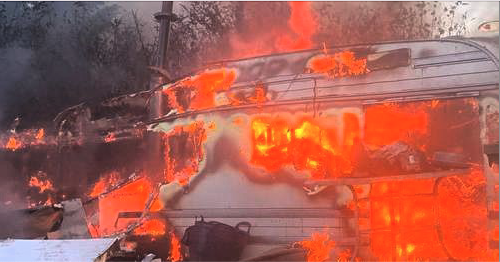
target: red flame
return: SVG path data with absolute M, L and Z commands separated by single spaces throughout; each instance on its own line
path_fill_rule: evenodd
M 307 250 L 307 262 L 320 262 L 328 260 L 330 256 L 331 251 L 335 245 L 335 241 L 329 240 L 329 233 L 313 233 L 310 240 L 304 240 L 297 243 Z
M 312 40 L 313 35 L 316 33 L 317 25 L 310 2 L 303 2 L 293 1 L 288 3 L 291 13 L 288 22 L 288 28 L 280 28 L 272 27 L 260 35 L 255 35 L 249 39 L 244 39 L 245 37 L 235 34 L 230 37 L 230 41 L 233 51 L 232 58 L 239 58 L 257 56 L 278 52 L 284 52 L 312 48 L 314 44 Z
M 112 142 L 116 140 L 115 133 L 111 132 L 109 133 L 108 133 L 104 139 L 105 142 L 108 143 Z
M 291 10 L 291 14 L 288 23 L 292 31 L 294 36 L 289 35 L 285 35 L 278 37 L 276 44 L 280 51 L 287 51 L 304 49 L 311 48 L 313 44 L 312 37 L 316 33 L 317 24 L 312 14 L 311 6 L 311 2 L 293 1 L 288 3 Z

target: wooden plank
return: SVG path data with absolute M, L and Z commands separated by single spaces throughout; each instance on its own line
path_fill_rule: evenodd
M 375 177 L 359 177 L 341 178 L 328 180 L 306 181 L 305 184 L 308 185 L 355 185 L 368 184 L 382 182 L 401 181 L 405 180 L 420 179 L 429 179 L 449 176 L 466 175 L 471 174 L 471 169 L 456 169 L 458 170 L 453 170 L 433 172 L 422 173 L 402 175 L 391 176 Z

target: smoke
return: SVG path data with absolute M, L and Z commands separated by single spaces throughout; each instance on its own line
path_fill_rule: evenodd
M 22 91 L 24 82 L 24 84 L 37 78 L 37 74 L 31 70 L 31 65 L 33 53 L 30 49 L 19 47 L 13 47 L 11 48 L 0 49 L 0 72 L 2 72 L 2 81 L 0 81 L 0 123 L 3 122 L 4 115 L 8 113 L 5 111 L 9 109 L 6 108 L 9 96 L 6 94 L 14 88 Z

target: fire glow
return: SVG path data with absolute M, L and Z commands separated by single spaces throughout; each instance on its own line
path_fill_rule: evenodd
M 448 260 L 447 256 L 444 252 L 443 246 L 449 251 L 454 258 L 467 261 L 475 260 L 486 261 L 493 261 L 499 257 L 492 251 L 487 251 L 487 214 L 486 207 L 480 199 L 484 198 L 480 193 L 484 188 L 484 177 L 480 171 L 473 171 L 470 175 L 463 177 L 451 177 L 441 184 L 437 201 L 432 195 L 426 196 L 410 196 L 410 194 L 429 194 L 432 189 L 433 180 L 407 181 L 373 184 L 371 195 L 371 225 L 373 229 L 371 235 L 371 246 L 373 254 L 381 260 L 401 261 Z M 437 217 L 443 233 L 441 241 L 435 227 L 435 222 Z M 407 230 L 410 226 L 415 229 Z M 466 214 L 462 210 L 467 210 Z

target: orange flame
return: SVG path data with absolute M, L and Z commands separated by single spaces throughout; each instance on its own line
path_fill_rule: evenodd
M 350 156 L 350 151 L 353 144 L 352 140 L 359 136 L 359 123 L 355 114 L 345 113 L 343 118 L 344 122 L 344 142 L 338 142 L 337 135 L 338 130 L 334 127 L 322 127 L 320 123 L 316 119 L 310 118 L 301 119 L 297 124 L 293 124 L 285 119 L 261 117 L 253 119 L 251 124 L 252 138 L 252 151 L 251 162 L 264 167 L 269 171 L 274 172 L 286 165 L 292 164 L 296 170 L 306 170 L 310 171 L 313 179 L 323 179 L 329 177 L 336 177 L 351 172 L 352 168 Z
M 175 85 L 163 91 L 168 95 L 169 103 L 175 107 L 179 112 L 183 112 L 184 108 L 178 100 L 178 94 L 188 91 L 189 109 L 204 109 L 216 106 L 215 105 L 215 95 L 220 92 L 228 90 L 231 85 L 233 84 L 236 79 L 236 70 L 232 69 L 220 68 L 222 69 L 207 70 L 197 75 L 183 79 L 176 83 Z
M 319 262 L 326 261 L 330 256 L 331 251 L 335 245 L 334 241 L 329 240 L 329 233 L 313 233 L 310 240 L 304 240 L 297 243 L 307 250 L 307 262 Z
M 119 213 L 129 211 L 140 211 L 144 210 L 145 205 L 153 188 L 152 183 L 145 178 L 142 178 L 135 181 L 113 191 L 105 195 L 99 199 L 99 228 L 98 226 L 99 235 L 106 235 L 115 232 L 128 225 L 129 223 L 134 221 L 130 219 L 120 219 L 115 228 L 115 222 Z M 151 206 L 150 211 L 156 211 L 162 208 L 157 198 Z
M 15 137 L 10 137 L 6 145 L 5 144 L 5 148 L 10 150 L 14 151 L 20 148 L 21 148 L 22 144 L 20 140 L 19 142 Z
M 133 233 L 136 235 L 149 235 L 153 236 L 164 235 L 165 233 L 166 226 L 164 221 L 157 219 L 151 219 L 142 224 L 141 226 L 135 229 Z
M 38 142 L 42 142 L 41 141 L 44 137 L 44 130 L 42 127 L 37 133 L 35 137 Z
M 337 257 L 337 262 L 348 262 L 350 261 L 352 256 L 351 253 L 350 249 L 346 249 L 348 250 L 345 250 L 340 253 L 338 259 Z M 359 262 L 359 258 L 357 257 L 355 257 L 354 261 Z
M 118 181 L 119 177 L 119 173 L 115 171 L 112 171 L 112 172 L 101 177 L 98 182 L 94 185 L 89 195 L 92 197 L 96 197 L 105 192 L 111 187 L 115 186 Z
M 173 262 L 177 262 L 182 260 L 181 247 L 179 239 L 178 239 L 174 233 L 171 233 L 171 241 L 170 260 Z
M 315 73 L 322 73 L 334 78 L 340 77 L 366 74 L 368 71 L 366 65 L 367 59 L 356 59 L 354 53 L 350 51 L 346 51 L 331 55 L 323 54 L 315 57 L 310 60 L 309 65 L 310 69 Z
M 37 178 L 39 177 L 33 176 L 30 178 L 29 185 L 31 187 L 37 187 L 39 188 L 39 192 L 42 193 L 46 191 L 53 191 L 54 189 L 52 184 L 50 180 L 47 179 L 45 180 Z
M 411 144 L 413 141 L 414 135 L 423 135 L 427 133 L 428 123 L 428 115 L 425 109 L 430 103 L 421 103 L 419 104 L 407 105 L 403 107 L 396 104 L 387 104 L 371 106 L 366 109 L 365 118 L 365 141 L 367 144 L 380 146 L 389 144 L 398 141 L 404 141 Z

